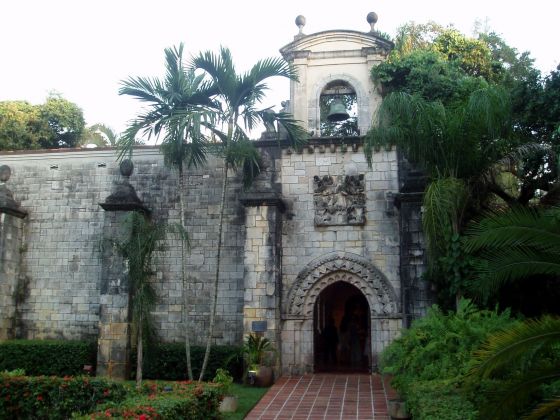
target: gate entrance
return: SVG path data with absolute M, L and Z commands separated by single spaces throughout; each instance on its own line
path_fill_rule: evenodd
M 325 288 L 318 296 L 314 308 L 314 364 L 316 372 L 368 372 L 371 365 L 371 322 L 370 309 L 366 298 L 358 288 L 344 281 L 338 281 Z

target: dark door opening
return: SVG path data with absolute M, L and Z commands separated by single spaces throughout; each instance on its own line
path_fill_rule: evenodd
M 368 302 L 359 289 L 348 283 L 340 281 L 325 288 L 318 297 L 314 309 L 314 360 L 316 372 L 369 372 L 371 363 L 371 336 L 370 313 Z

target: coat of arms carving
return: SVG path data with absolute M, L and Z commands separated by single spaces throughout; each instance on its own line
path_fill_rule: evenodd
M 365 207 L 366 199 L 364 191 L 365 190 L 364 175 L 331 176 L 314 176 L 314 186 L 315 226 L 322 226 L 351 225 L 361 225 L 365 224 L 365 215 L 366 211 Z

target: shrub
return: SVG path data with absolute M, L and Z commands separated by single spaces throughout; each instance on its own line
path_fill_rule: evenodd
M 414 322 L 410 329 L 403 331 L 402 337 L 394 341 L 383 351 L 381 363 L 383 373 L 394 374 L 393 386 L 407 401 L 407 405 L 415 418 L 430 419 L 467 419 L 476 418 L 477 414 L 476 407 L 479 403 L 476 388 L 464 393 L 460 388 L 470 367 L 472 352 L 477 349 L 490 333 L 514 324 L 508 311 L 500 314 L 496 311 L 478 310 L 469 300 L 462 300 L 456 313 L 444 314 L 436 305 L 429 310 L 427 316 Z M 480 383 L 477 387 L 487 386 L 487 383 Z
M 202 420 L 218 418 L 218 408 L 223 395 L 223 387 L 215 384 L 184 381 L 171 384 L 164 384 L 152 382 L 143 382 L 141 390 L 139 394 L 119 404 L 109 403 L 102 407 L 94 413 L 83 418 L 91 419 L 111 417 L 121 418 L 172 419 L 185 418 L 195 420 Z
M 23 369 L 29 375 L 52 375 L 61 376 L 82 374 L 84 365 L 90 365 L 95 366 L 97 349 L 96 342 L 84 341 L 42 340 L 11 340 L 0 343 L 0 371 L 7 370 Z
M 149 347 L 144 357 L 144 369 L 143 376 L 147 379 L 176 380 L 187 380 L 187 372 L 185 352 L 185 347 L 183 343 L 159 343 Z M 236 380 L 240 380 L 243 374 L 243 361 L 241 348 L 236 346 L 213 346 L 205 377 L 206 380 L 213 378 L 217 369 L 222 368 L 226 369 L 233 375 Z M 200 372 L 204 355 L 205 348 L 200 346 L 191 346 L 191 355 L 194 377 L 197 378 Z M 136 363 L 135 356 L 133 353 L 132 365 Z
M 67 419 L 74 413 L 86 413 L 93 410 L 96 405 L 110 401 L 121 401 L 125 398 L 126 390 L 123 385 L 98 378 L 80 377 L 47 377 L 43 376 L 33 377 L 15 376 L 0 374 L 0 418 L 25 419 L 39 418 L 58 419 Z

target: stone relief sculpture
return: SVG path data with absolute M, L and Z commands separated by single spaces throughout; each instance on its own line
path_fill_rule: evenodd
M 364 191 L 365 189 L 364 174 L 358 175 L 350 175 L 333 177 L 328 175 L 321 177 L 315 176 L 313 181 L 314 185 L 315 225 L 320 226 L 353 225 L 361 225 L 365 224 L 365 207 L 366 199 Z

